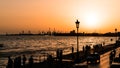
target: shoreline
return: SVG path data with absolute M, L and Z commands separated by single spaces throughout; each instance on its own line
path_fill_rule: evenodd
M 76 37 L 76 35 L 45 35 L 33 34 L 31 35 L 27 34 L 23 35 L 15 34 L 11 34 L 9 35 L 0 35 L 1 36 L 56 36 L 54 37 L 59 36 L 57 37 L 61 36 L 65 37 L 65 36 L 69 37 L 70 36 L 71 37 L 73 37 L 71 36 Z M 116 35 L 79 35 L 79 37 L 116 37 Z M 119 37 L 118 35 L 117 37 Z

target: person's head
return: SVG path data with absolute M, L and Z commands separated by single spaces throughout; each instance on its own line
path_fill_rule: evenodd
M 12 57 L 8 56 L 9 59 Z
M 32 55 L 29 57 L 32 58 L 34 56 Z
M 25 57 L 25 55 L 22 56 Z

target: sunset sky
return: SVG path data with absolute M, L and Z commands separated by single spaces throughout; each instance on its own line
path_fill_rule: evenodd
M 77 18 L 80 22 L 80 25 L 79 32 L 97 32 L 101 33 L 110 32 L 114 32 L 114 29 L 117 28 L 119 32 L 120 30 L 120 0 L 0 0 L 0 34 L 8 32 L 9 33 L 17 33 L 22 31 L 23 29 L 26 33 L 29 30 L 31 30 L 31 32 L 37 33 L 40 31 L 48 31 L 50 27 L 52 31 L 55 27 L 56 31 L 69 32 L 69 31 L 74 29 L 75 31 L 76 27 L 75 22 Z

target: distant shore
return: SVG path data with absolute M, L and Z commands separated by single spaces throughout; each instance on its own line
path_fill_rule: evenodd
M 58 33 L 46 34 L 48 33 L 40 34 L 33 34 L 32 33 L 30 34 L 25 33 L 27 34 L 0 34 L 0 36 L 78 36 L 76 35 L 81 36 L 94 36 L 107 37 L 115 37 L 120 36 L 120 32 L 114 33 L 109 32 L 107 33 L 77 33 L 79 34 L 73 33 Z

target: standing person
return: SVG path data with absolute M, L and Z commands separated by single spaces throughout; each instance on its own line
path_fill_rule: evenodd
M 58 60 L 59 58 L 59 50 L 58 48 L 56 52 L 57 58 Z
M 72 47 L 72 55 L 74 52 L 74 47 Z
M 62 53 L 63 55 L 63 50 L 58 51 L 60 52 L 59 55 L 60 53 L 60 58 L 59 59 L 61 63 L 62 61 L 62 55 L 63 57 Z
M 116 54 L 116 50 L 114 48 L 113 52 L 114 58 Z
M 25 67 L 26 61 L 27 60 L 25 55 L 23 55 L 23 60 L 22 58 L 23 62 L 23 67 Z
M 21 68 L 21 56 L 18 56 L 18 68 Z
M 6 68 L 13 68 L 13 61 L 9 55 L 8 57 L 8 63 Z
M 72 52 L 71 56 L 72 54 L 72 59 L 74 59 L 74 53 L 73 55 L 74 51 L 74 47 L 72 45 Z
M 29 64 L 30 68 L 32 68 L 33 64 L 33 56 L 30 56 L 29 60 Z
M 83 52 L 85 52 L 85 47 L 83 45 Z
M 110 61 L 110 65 L 112 63 L 113 59 L 113 52 L 111 52 L 109 57 Z
M 15 57 L 14 62 L 14 68 L 17 68 L 18 64 L 18 59 L 19 58 Z
M 120 61 L 120 52 L 119 54 L 119 63 Z

